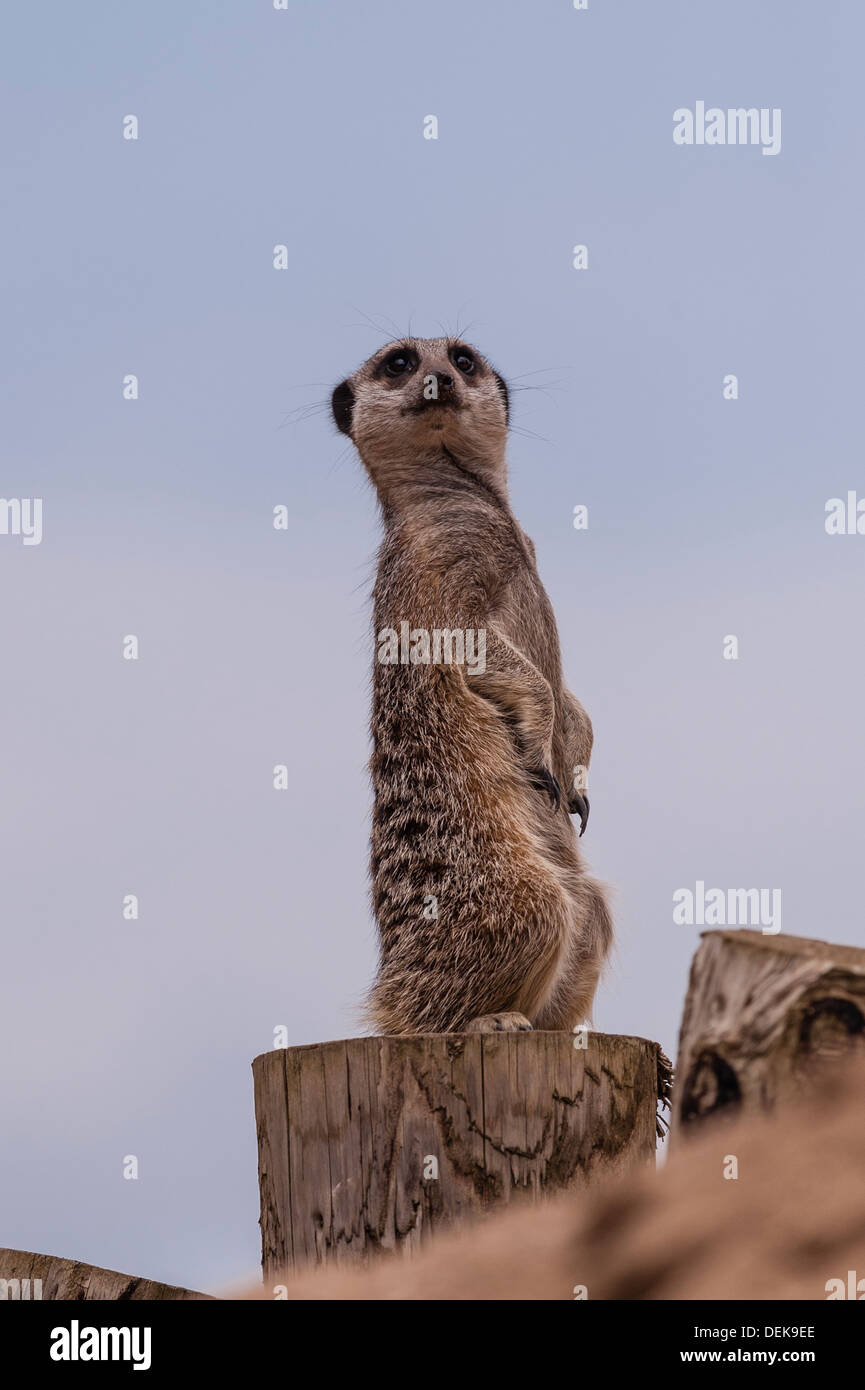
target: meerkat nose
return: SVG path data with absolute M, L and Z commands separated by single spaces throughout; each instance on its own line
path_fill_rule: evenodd
M 444 395 L 448 395 L 453 393 L 455 383 L 453 376 L 448 373 L 435 373 L 437 381 L 439 392 Z

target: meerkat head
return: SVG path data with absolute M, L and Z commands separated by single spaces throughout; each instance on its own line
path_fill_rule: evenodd
M 408 338 L 383 347 L 332 392 L 332 412 L 338 428 L 352 439 L 382 499 L 402 484 L 418 481 L 418 471 L 457 466 L 462 473 L 473 475 L 486 484 L 505 485 L 505 449 L 510 412 L 506 383 L 476 349 L 455 338 L 422 339 Z

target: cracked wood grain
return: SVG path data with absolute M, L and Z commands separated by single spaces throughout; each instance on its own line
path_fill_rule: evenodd
M 836 1069 L 852 1054 L 865 1055 L 865 950 L 809 939 L 740 929 L 704 932 L 692 965 L 681 1029 L 673 1105 L 673 1131 L 677 1134 L 691 1133 L 709 1118 L 733 1118 L 739 1111 L 771 1109 L 785 1094 L 796 1094 L 810 1087 L 826 1067 Z
M 289 1266 L 360 1263 L 379 1253 L 416 1252 L 435 1231 L 458 1225 L 516 1199 L 535 1200 L 548 1192 L 582 1186 L 599 1175 L 653 1159 L 655 1144 L 659 1051 L 655 1042 L 590 1032 L 585 1050 L 576 1048 L 570 1033 L 519 1033 L 360 1038 L 268 1052 L 253 1062 L 259 1154 L 262 1260 L 266 1280 Z M 434 1159 L 438 1176 L 426 1176 Z

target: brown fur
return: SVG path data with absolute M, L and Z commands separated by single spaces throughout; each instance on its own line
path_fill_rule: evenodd
M 567 809 L 576 765 L 588 767 L 593 739 L 590 718 L 563 683 L 556 621 L 536 569 L 533 545 L 510 511 L 506 480 L 507 392 L 501 379 L 476 351 L 449 339 L 408 340 L 382 348 L 334 393 L 334 416 L 356 446 L 378 493 L 384 527 L 374 594 L 374 634 L 386 628 L 486 632 L 486 672 L 472 674 L 464 664 L 374 665 L 371 768 L 375 794 L 372 841 L 373 900 L 381 941 L 380 967 L 368 1009 L 371 1024 L 384 1033 L 460 1031 L 470 1026 L 569 1029 L 587 1018 L 613 930 L 601 886 L 586 874 Z M 415 365 L 398 379 L 388 376 L 384 366 L 398 347 Z M 439 401 L 425 402 L 423 386 L 431 380 L 443 385 Z M 475 369 L 466 376 L 455 363 L 458 352 L 470 352 Z M 555 778 L 562 790 L 562 803 L 554 808 Z M 512 1021 L 489 1022 L 490 1015 L 513 1015 Z
M 590 1300 L 827 1299 L 827 1282 L 839 1278 L 846 1286 L 849 1270 L 865 1281 L 865 1111 L 862 1104 L 865 1072 L 857 1070 L 843 1086 L 827 1078 L 821 1094 L 807 1103 L 785 1104 L 773 1118 L 751 1117 L 731 1125 L 707 1125 L 694 1140 L 678 1143 L 666 1167 L 658 1173 L 647 1169 L 556 1200 L 499 1214 L 467 1230 L 443 1236 L 416 1258 L 380 1257 L 363 1270 L 306 1272 L 284 1278 L 289 1300 L 568 1300 L 583 1285 Z M 731 1154 L 738 1159 L 738 1178 L 724 1178 Z M 273 1287 L 246 1291 L 247 1297 L 274 1298 Z

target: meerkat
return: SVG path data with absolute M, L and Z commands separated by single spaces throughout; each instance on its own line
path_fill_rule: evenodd
M 507 384 L 476 349 L 456 339 L 407 339 L 384 346 L 332 392 L 334 423 L 352 440 L 378 495 L 384 532 L 374 589 L 374 660 L 371 770 L 374 792 L 371 862 L 373 906 L 380 934 L 380 964 L 366 1015 L 377 1032 L 398 1034 L 574 1028 L 588 1018 L 603 962 L 612 943 L 612 923 L 603 887 L 585 872 L 570 814 L 579 815 L 582 835 L 590 809 L 581 782 L 590 760 L 594 732 L 587 713 L 563 682 L 556 620 L 537 571 L 534 545 L 517 522 L 509 502 L 505 451 L 510 422 Z M 459 661 L 458 633 L 476 659 Z

